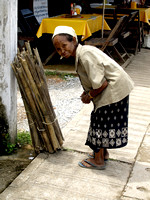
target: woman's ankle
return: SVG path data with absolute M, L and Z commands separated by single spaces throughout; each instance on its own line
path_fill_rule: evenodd
M 95 160 L 96 164 L 101 165 L 105 164 L 104 163 L 104 150 L 102 147 L 98 153 L 95 153 Z

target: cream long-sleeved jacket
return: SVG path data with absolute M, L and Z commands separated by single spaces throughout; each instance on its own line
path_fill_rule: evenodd
M 111 104 L 117 102 L 121 100 L 128 95 L 132 90 L 134 86 L 134 83 L 130 77 L 118 63 L 117 63 L 103 52 L 97 48 L 93 46 L 87 45 L 83 45 L 79 44 L 76 50 L 76 54 L 75 65 L 76 71 L 80 79 L 81 83 L 83 87 L 86 92 L 91 91 L 89 90 L 100 88 L 103 83 L 106 79 L 108 82 L 108 86 L 104 89 L 102 93 L 101 93 L 93 99 L 94 108 L 95 110 L 100 107 Z

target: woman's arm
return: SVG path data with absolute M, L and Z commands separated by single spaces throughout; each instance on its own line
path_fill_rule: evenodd
M 81 96 L 81 99 L 83 103 L 90 103 L 91 99 L 95 97 L 99 94 L 106 88 L 108 84 L 107 80 L 105 80 L 103 84 L 100 88 L 96 89 L 93 89 L 91 90 L 87 93 L 83 92 Z
M 103 84 L 100 88 L 91 90 L 90 89 L 89 93 L 88 93 L 91 98 L 95 97 L 99 94 L 106 88 L 108 84 L 107 80 L 105 80 Z

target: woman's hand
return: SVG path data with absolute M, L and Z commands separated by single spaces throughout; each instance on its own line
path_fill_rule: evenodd
M 93 89 L 88 92 L 90 93 L 88 93 L 84 91 L 81 95 L 80 98 L 81 96 L 81 101 L 86 104 L 89 104 L 92 98 L 93 98 L 100 94 L 108 85 L 108 83 L 106 79 L 103 84 L 100 88 L 96 89 Z
M 81 97 L 81 101 L 86 104 L 89 104 L 91 100 L 89 96 L 86 92 L 83 92 L 80 97 Z

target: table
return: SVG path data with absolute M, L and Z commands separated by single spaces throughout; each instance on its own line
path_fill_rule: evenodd
M 96 14 L 81 14 L 81 16 L 77 18 L 65 18 L 66 15 L 64 14 L 61 15 L 43 19 L 38 30 L 37 35 L 38 38 L 42 36 L 43 33 L 48 33 L 53 34 L 54 32 L 55 27 L 60 26 L 58 25 L 70 26 L 73 28 L 78 36 L 82 36 L 81 40 L 83 41 L 84 40 L 91 36 L 92 34 L 93 33 L 102 29 L 102 15 Z M 105 20 L 104 21 L 104 30 L 111 30 L 109 26 Z
M 150 18 L 150 8 L 137 8 L 135 9 L 131 9 L 134 10 L 139 10 L 140 17 L 140 21 L 148 24 L 149 26 L 150 24 L 150 20 L 149 22 Z
M 130 8 L 125 8 L 121 7 L 120 9 L 123 10 L 123 9 L 126 10 L 139 10 L 140 20 L 140 21 L 148 24 L 149 26 L 150 24 L 150 8 L 134 8 L 136 9 Z M 117 6 L 110 5 L 112 6 L 106 5 L 105 9 L 114 9 L 114 13 L 116 9 L 120 10 L 119 9 Z M 96 7 L 95 9 L 102 9 L 102 6 L 98 6 L 100 7 Z

